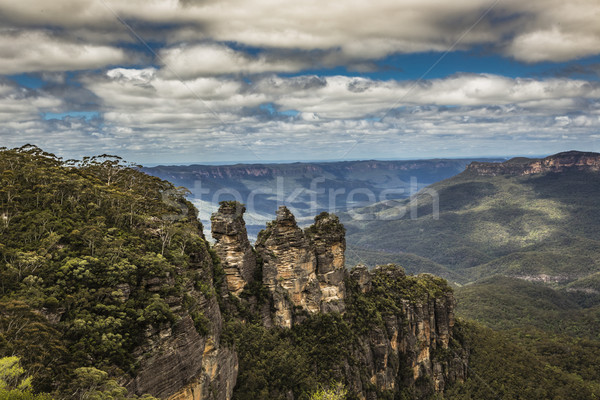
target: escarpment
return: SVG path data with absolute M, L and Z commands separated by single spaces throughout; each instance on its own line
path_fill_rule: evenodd
M 52 398 L 101 398 L 149 395 L 167 400 L 292 399 L 309 398 L 320 387 L 334 381 L 344 385 L 353 399 L 424 398 L 465 377 L 464 352 L 453 338 L 454 302 L 450 288 L 440 279 L 427 275 L 408 277 L 399 266 L 384 266 L 371 271 L 359 267 L 350 273 L 344 268 L 345 230 L 336 216 L 321 212 L 310 227 L 301 230 L 289 209 L 280 207 L 275 218 L 259 235 L 255 248 L 249 243 L 241 203 L 225 202 L 212 217 L 213 248 L 207 242 L 194 205 L 185 199 L 184 192 L 165 181 L 151 177 L 109 156 L 66 162 L 29 145 L 19 149 L 0 150 L 0 168 L 8 172 L 1 176 L 10 195 L 4 201 L 0 263 L 3 297 L 0 301 L 0 356 L 15 355 L 34 368 L 34 390 L 52 392 Z
M 452 291 L 442 279 L 429 275 L 407 276 L 401 268 L 393 265 L 378 266 L 370 272 L 363 266 L 357 266 L 350 272 L 349 281 L 352 286 L 349 301 L 352 312 L 362 313 L 356 309 L 357 304 L 372 304 L 381 311 L 379 315 L 363 315 L 360 324 L 363 330 L 359 339 L 360 347 L 356 355 L 366 373 L 367 383 L 358 389 L 369 399 L 377 399 L 376 393 L 394 393 L 410 387 L 413 391 L 411 395 L 417 398 L 435 392 L 442 392 L 448 384 L 466 379 L 467 375 L 467 355 L 464 350 L 451 342 L 454 324 L 454 310 L 455 302 Z M 375 391 L 368 389 L 371 384 Z
M 317 269 L 317 278 L 319 282 L 321 294 L 321 312 L 327 312 L 334 311 L 339 312 L 343 312 L 345 307 L 344 303 L 345 295 L 345 290 L 344 279 L 346 271 L 345 266 L 345 252 L 346 248 L 345 233 L 345 228 L 341 225 L 337 216 L 326 213 L 322 213 L 315 218 L 315 224 L 309 227 L 305 232 L 314 249 L 316 255 Z
M 549 156 L 542 159 L 516 158 L 500 163 L 473 162 L 467 166 L 466 170 L 475 174 L 485 176 L 508 175 L 517 176 L 546 173 L 550 172 L 557 173 L 569 170 L 575 170 L 595 172 L 600 171 L 600 153 L 572 151 L 568 151 Z

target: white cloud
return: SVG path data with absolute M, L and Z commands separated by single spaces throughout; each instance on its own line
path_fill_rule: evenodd
M 0 31 L 0 74 L 13 74 L 26 72 L 47 71 L 81 70 L 105 67 L 107 65 L 129 62 L 124 51 L 114 47 L 73 42 L 41 31 L 24 31 L 18 32 Z
M 292 60 L 278 59 L 261 55 L 253 57 L 241 52 L 233 50 L 223 45 L 207 44 L 177 47 L 167 49 L 161 52 L 161 60 L 165 66 L 165 75 L 186 79 L 199 76 L 207 76 L 227 74 L 253 74 L 269 72 L 297 72 L 311 65 L 304 62 L 296 62 Z
M 56 134 L 73 136 L 61 136 L 63 145 L 134 156 L 136 161 L 169 160 L 169 154 L 179 162 L 241 159 L 258 161 L 283 158 L 388 157 L 399 156 L 398 149 L 411 149 L 412 154 L 431 155 L 438 143 L 445 146 L 441 154 L 459 156 L 474 144 L 480 145 L 480 154 L 491 154 L 501 141 L 509 140 L 513 149 L 535 140 L 555 140 L 568 132 L 569 140 L 579 141 L 594 150 L 594 134 L 600 127 L 600 119 L 585 116 L 597 112 L 599 107 L 589 99 L 600 97 L 597 86 L 588 82 L 563 79 L 536 80 L 512 79 L 491 75 L 464 75 L 424 82 L 410 90 L 412 83 L 390 81 L 386 82 L 340 76 L 322 78 L 307 76 L 287 78 L 271 77 L 249 84 L 240 79 L 208 77 L 197 78 L 182 82 L 164 76 L 154 68 L 136 69 L 119 68 L 108 71 L 104 77 L 88 76 L 82 83 L 102 100 L 103 124 L 101 128 L 76 125 L 50 127 Z M 299 112 L 295 117 L 260 112 L 258 106 L 269 102 L 278 110 L 295 110 Z M 401 107 L 390 111 L 383 120 L 367 118 L 371 116 L 381 117 L 399 98 Z M 82 145 L 81 138 L 86 131 L 87 145 Z M 552 107 L 551 101 L 561 104 Z
M 525 108 L 544 108 L 564 110 L 579 106 L 575 99 L 591 99 L 600 97 L 600 85 L 581 80 L 555 79 L 542 80 L 505 78 L 497 75 L 479 74 L 477 75 L 461 75 L 426 81 L 416 84 L 410 81 L 379 81 L 343 76 L 337 76 L 318 79 L 314 77 L 281 78 L 277 77 L 260 80 L 256 85 L 256 89 L 267 95 L 273 96 L 272 99 L 284 109 L 293 109 L 307 113 L 315 114 L 322 118 L 352 118 L 372 116 L 381 116 L 392 109 L 402 106 L 421 105 L 464 106 L 480 106 L 518 104 Z
M 69 158 L 104 152 L 122 155 L 135 161 L 182 162 L 241 159 L 245 160 L 355 158 L 409 156 L 403 151 L 410 149 L 410 156 L 465 156 L 472 146 L 478 146 L 471 154 L 498 154 L 498 143 L 506 142 L 513 151 L 539 140 L 566 142 L 569 148 L 578 148 L 582 143 L 589 149 L 600 150 L 594 136 L 600 128 L 600 108 L 595 99 L 600 97 L 598 84 L 578 80 L 558 79 L 539 80 L 512 79 L 491 75 L 462 75 L 427 81 L 413 87 L 412 82 L 380 81 L 345 76 L 323 77 L 305 76 L 286 78 L 266 77 L 249 84 L 237 78 L 200 77 L 181 82 L 167 77 L 154 68 L 118 68 L 107 71 L 104 76 L 86 75 L 81 83 L 99 99 L 102 123 L 76 118 L 48 121 L 41 118 L 44 112 L 65 112 L 72 106 L 48 93 L 22 89 L 10 84 L 0 84 L 0 136 L 3 145 L 16 145 L 33 142 Z M 296 110 L 298 115 L 269 114 L 258 109 L 264 103 L 272 104 L 275 110 Z M 539 149 L 549 145 L 536 142 Z
M 557 26 L 549 30 L 541 30 L 525 33 L 516 37 L 508 47 L 507 52 L 515 58 L 527 62 L 556 61 L 566 61 L 598 53 L 600 48 L 600 34 L 594 34 L 583 32 L 563 32 Z
M 13 85 L 0 82 L 0 124 L 5 125 L 14 122 L 21 124 L 39 120 L 41 112 L 52 112 L 58 110 L 63 102 L 60 99 L 50 96 L 42 94 L 36 94 L 25 89 L 19 88 Z

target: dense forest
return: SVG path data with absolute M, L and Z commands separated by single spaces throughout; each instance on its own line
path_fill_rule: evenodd
M 173 323 L 176 317 L 167 304 L 168 298 L 181 293 L 183 285 L 196 277 L 176 273 L 186 267 L 195 248 L 207 246 L 200 232 L 194 208 L 183 197 L 185 192 L 164 181 L 141 173 L 117 157 L 104 156 L 64 161 L 33 146 L 0 152 L 1 185 L 0 190 L 1 235 L 0 252 L 0 355 L 18 355 L 24 368 L 31 374 L 33 389 L 39 392 L 55 392 L 67 397 L 88 398 L 91 391 L 108 391 L 122 397 L 127 392 L 111 379 L 136 372 L 133 350 L 149 325 Z M 170 276 L 174 284 L 152 292 L 141 290 L 141 281 Z M 185 306 L 194 314 L 196 305 L 191 297 Z M 198 329 L 202 330 L 202 316 L 198 315 Z

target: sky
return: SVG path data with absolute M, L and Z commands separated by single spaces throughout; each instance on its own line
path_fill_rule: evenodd
M 335 160 L 546 155 L 571 149 L 600 152 L 600 0 L 372 0 L 368 1 L 276 0 L 0 0 L 0 146 L 11 148 L 30 143 L 68 159 L 107 152 L 138 163 L 262 162 L 292 160 Z

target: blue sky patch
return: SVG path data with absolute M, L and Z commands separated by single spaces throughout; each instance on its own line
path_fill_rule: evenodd
M 92 119 L 97 118 L 100 116 L 99 112 L 93 111 L 66 111 L 68 112 L 56 113 L 48 112 L 43 114 L 43 118 L 46 120 L 62 120 L 68 117 L 75 118 L 82 118 L 88 121 Z

